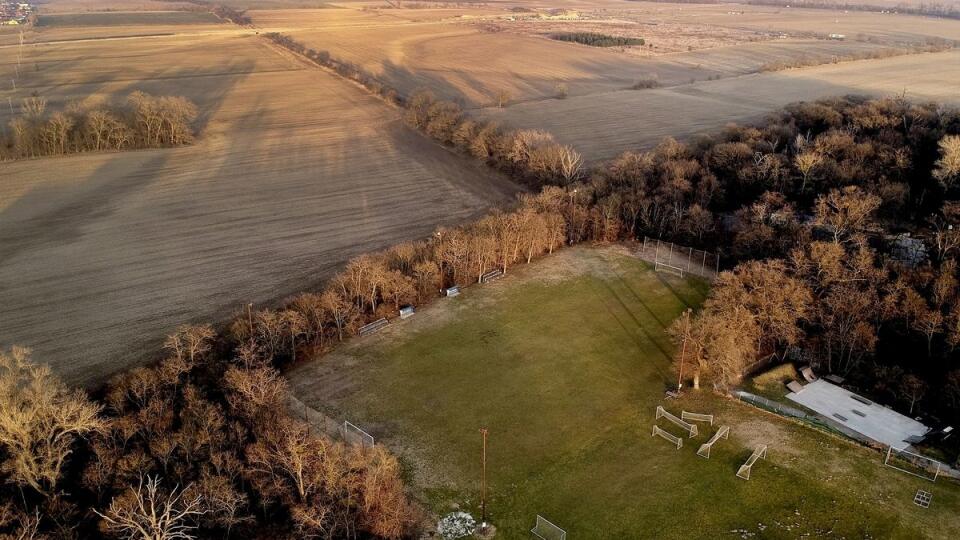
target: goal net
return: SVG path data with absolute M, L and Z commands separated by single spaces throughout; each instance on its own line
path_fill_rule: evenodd
M 374 446 L 374 437 L 349 421 L 344 421 L 342 428 L 342 434 L 345 441 L 349 444 L 361 446 L 363 448 L 370 448 Z
M 678 450 L 682 447 L 682 439 L 654 425 L 652 432 L 652 436 L 659 436 L 665 439 L 675 445 Z
M 656 419 L 665 418 L 669 421 L 688 432 L 690 439 L 698 435 L 698 429 L 696 425 L 687 422 L 666 411 L 662 406 L 657 406 L 656 413 Z
M 535 536 L 544 540 L 566 540 L 566 531 L 539 515 L 537 515 L 535 527 L 531 531 Z
M 727 439 L 729 434 L 729 426 L 721 426 L 717 432 L 705 443 L 699 447 L 697 454 L 702 457 L 709 459 L 712 446 L 721 438 Z
M 690 412 L 684 410 L 681 414 L 681 419 L 686 421 L 708 422 L 712 427 L 714 418 L 712 414 L 702 414 Z
M 898 450 L 892 447 L 889 447 L 884 460 L 884 465 L 918 477 L 935 482 L 939 476 L 943 465 L 940 461 L 904 450 Z
M 662 262 L 657 261 L 659 262 L 655 262 L 655 271 L 659 272 L 663 272 L 678 276 L 680 278 L 684 277 L 684 269 L 677 266 Z
M 767 449 L 767 445 L 758 445 L 751 455 L 743 465 L 738 469 L 737 476 L 746 480 L 750 479 L 752 468 L 756 461 L 762 458 L 766 458 Z

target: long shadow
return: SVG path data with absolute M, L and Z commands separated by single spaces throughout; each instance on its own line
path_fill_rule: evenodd
M 121 270 L 141 271 L 141 280 L 150 278 L 151 258 L 161 252 L 155 247 L 164 241 L 162 229 L 144 234 L 145 223 L 128 211 L 156 198 L 156 186 L 185 157 L 192 160 L 200 156 L 195 148 L 134 151 L 45 158 L 0 164 L 0 176 L 13 173 L 38 177 L 37 183 L 0 208 L 0 294 L 0 305 L 20 307 L 0 311 L 0 346 L 20 344 L 34 348 L 37 359 L 47 363 L 70 383 L 97 385 L 114 372 L 151 358 L 168 328 L 158 328 L 156 334 L 142 335 L 135 329 L 149 310 L 172 313 L 162 306 L 131 306 L 142 290 L 126 291 Z M 242 82 L 247 73 L 225 76 L 205 76 L 200 84 L 203 90 L 201 130 L 214 116 L 233 87 Z M 147 81 L 118 88 L 114 95 L 125 96 L 137 88 L 161 93 L 155 82 Z M 112 245 L 123 245 L 142 235 L 149 240 L 130 251 L 119 253 Z M 180 72 L 165 70 L 164 77 L 180 77 L 187 81 L 198 73 L 190 69 Z M 99 165 L 80 179 L 76 175 L 92 160 Z M 249 69 L 253 64 L 239 59 L 234 65 Z M 162 286 L 158 280 L 155 296 L 163 296 Z M 97 259 L 97 253 L 123 260 Z M 27 297 L 43 290 L 44 298 Z M 202 135 L 197 144 L 203 146 Z

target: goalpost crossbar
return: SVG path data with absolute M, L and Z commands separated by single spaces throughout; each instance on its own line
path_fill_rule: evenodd
M 655 271 L 661 271 L 673 274 L 678 276 L 682 278 L 684 274 L 684 269 L 670 264 L 657 261 L 655 261 Z
M 697 454 L 702 457 L 709 459 L 711 450 L 714 443 L 715 443 L 721 438 L 727 439 L 730 430 L 729 426 L 721 426 L 717 432 L 715 432 L 711 438 L 699 448 Z
M 942 469 L 942 462 L 929 457 L 910 452 L 904 449 L 895 449 L 890 445 L 884 459 L 884 465 L 908 474 L 934 482 L 937 480 Z M 891 462 L 891 458 L 898 458 L 911 464 L 915 469 L 929 473 L 926 475 L 897 465 Z M 932 477 L 928 475 L 932 472 Z
M 662 406 L 657 406 L 656 415 L 656 419 L 665 418 L 669 421 L 688 432 L 690 439 L 698 435 L 698 429 L 696 425 L 687 422 L 666 411 Z
M 538 514 L 536 517 L 535 527 L 530 532 L 537 537 L 543 540 L 566 540 L 566 531 Z
M 374 437 L 354 424 L 348 421 L 344 421 L 342 428 L 343 437 L 345 441 L 351 444 L 359 444 L 362 448 L 373 447 L 375 442 Z
M 712 414 L 702 414 L 685 411 L 681 411 L 681 419 L 685 421 L 689 420 L 693 421 L 702 422 L 708 422 L 712 427 L 714 418 Z
M 749 480 L 752 467 L 760 458 L 765 458 L 767 451 L 767 445 L 758 445 L 747 460 L 739 469 L 737 473 L 737 476 L 744 479 Z
M 675 445 L 678 450 L 682 447 L 683 440 L 681 438 L 674 435 L 662 429 L 659 426 L 653 425 L 652 436 L 659 436 L 670 442 Z

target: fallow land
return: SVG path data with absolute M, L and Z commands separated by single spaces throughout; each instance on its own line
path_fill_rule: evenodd
M 106 40 L 96 38 L 99 28 L 83 27 L 83 40 L 60 41 L 60 26 L 34 28 L 20 68 L 16 68 L 16 45 L 4 46 L 0 69 L 5 78 L 16 69 L 26 70 L 16 91 L 5 85 L 0 93 L 0 123 L 9 121 L 8 97 L 14 103 L 35 93 L 55 108 L 72 101 L 123 98 L 133 90 L 189 97 L 201 112 L 198 142 L 191 147 L 119 153 L 102 153 L 0 163 L 0 320 L 0 342 L 29 345 L 70 382 L 92 384 L 121 369 L 142 362 L 168 332 L 185 321 L 222 318 L 250 303 L 262 305 L 319 282 L 353 255 L 430 233 L 439 224 L 455 224 L 491 206 L 508 200 L 518 188 L 505 179 L 455 155 L 402 126 L 395 111 L 358 88 L 274 48 L 253 32 L 229 24 L 173 25 L 160 22 L 145 37 L 110 38 L 124 27 L 105 27 Z

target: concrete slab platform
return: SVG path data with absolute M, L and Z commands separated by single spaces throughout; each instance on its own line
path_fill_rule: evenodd
M 787 398 L 812 410 L 833 422 L 861 434 L 870 439 L 898 449 L 903 449 L 910 445 L 908 438 L 926 434 L 930 429 L 923 424 L 882 405 L 874 403 L 823 379 L 805 385 L 801 391 L 788 393 Z

